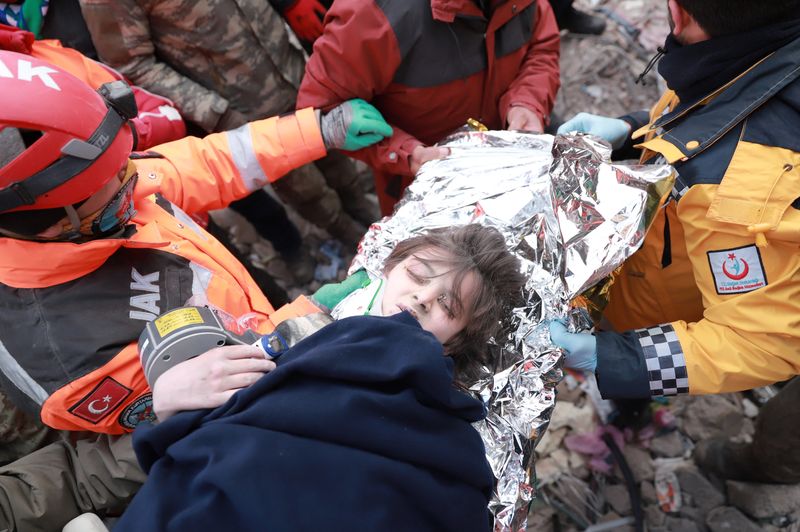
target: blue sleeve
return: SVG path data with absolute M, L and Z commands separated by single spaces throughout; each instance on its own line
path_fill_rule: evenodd
M 603 398 L 614 399 L 651 398 L 651 393 L 649 376 L 642 347 L 635 332 L 630 331 L 623 334 L 611 332 L 596 332 L 597 346 L 597 363 L 596 376 L 599 389 Z

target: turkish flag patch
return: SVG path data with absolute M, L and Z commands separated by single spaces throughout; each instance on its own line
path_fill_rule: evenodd
M 133 391 L 110 377 L 105 377 L 95 389 L 70 408 L 69 412 L 80 418 L 95 424 L 110 414 L 125 401 L 125 400 Z

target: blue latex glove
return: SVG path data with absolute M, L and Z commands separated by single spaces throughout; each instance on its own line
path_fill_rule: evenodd
M 587 133 L 602 138 L 610 143 L 613 149 L 618 149 L 622 147 L 631 134 L 631 127 L 625 120 L 595 115 L 582 112 L 560 126 L 557 131 L 558 134 L 565 134 L 573 132 Z
M 565 325 L 559 321 L 554 320 L 549 323 L 551 342 L 566 351 L 565 366 L 569 368 L 582 370 L 592 372 L 596 371 L 597 361 L 596 339 L 593 334 L 585 332 L 579 333 L 570 333 Z

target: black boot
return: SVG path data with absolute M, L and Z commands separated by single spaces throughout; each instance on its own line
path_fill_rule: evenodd
M 752 458 L 751 444 L 733 442 L 723 437 L 701 441 L 698 443 L 694 451 L 693 457 L 698 466 L 704 471 L 724 480 L 736 480 L 750 482 L 771 482 L 771 479 L 765 478 Z
M 752 443 L 746 444 L 739 444 L 724 439 L 714 438 L 699 443 L 695 451 L 695 460 L 699 466 L 721 478 L 766 483 L 778 483 L 793 484 L 800 483 L 800 377 L 796 377 L 782 388 L 779 393 L 769 400 L 761 410 L 758 416 Z

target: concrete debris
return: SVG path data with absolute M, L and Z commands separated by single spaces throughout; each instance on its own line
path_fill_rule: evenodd
M 620 515 L 630 515 L 632 512 L 630 497 L 629 493 L 625 485 L 606 485 L 603 490 L 603 494 L 607 502 L 616 513 Z
M 568 430 L 566 427 L 555 429 L 551 426 L 544 434 L 536 447 L 536 452 L 541 456 L 547 456 L 550 454 L 561 445 L 562 441 Z
M 666 519 L 667 515 L 656 506 L 647 506 L 645 510 L 645 520 L 647 524 L 649 529 L 651 529 L 654 527 L 661 527 L 666 523 Z
M 561 63 L 562 86 L 556 101 L 555 112 L 563 121 L 582 111 L 607 116 L 621 116 L 631 112 L 647 108 L 655 102 L 663 88 L 663 83 L 654 71 L 645 77 L 646 85 L 637 84 L 636 80 L 658 48 L 663 44 L 668 32 L 666 4 L 654 8 L 651 2 L 640 0 L 605 0 L 599 1 L 577 0 L 574 6 L 607 18 L 608 27 L 605 33 L 599 36 L 589 36 L 566 34 L 562 36 Z
M 757 406 L 749 399 L 745 398 L 742 400 L 743 412 L 748 418 L 755 418 L 757 415 L 759 410 Z
M 560 447 L 546 457 L 538 461 L 536 465 L 536 471 L 537 479 L 540 485 L 546 485 L 558 481 L 564 472 L 568 472 L 570 468 L 569 460 L 570 456 L 569 451 Z
M 737 436 L 743 427 L 744 413 L 724 397 L 711 395 L 699 397 L 688 405 L 683 421 L 683 430 L 693 441 L 698 441 L 721 435 L 729 437 Z
M 732 481 L 727 481 L 728 498 L 732 504 L 752 517 L 759 519 L 765 519 L 800 512 L 800 484 L 790 485 L 761 484 Z
M 700 510 L 703 518 L 711 510 L 725 503 L 725 496 L 718 490 L 696 469 L 677 469 L 676 474 L 680 483 L 684 502 L 688 504 L 692 505 Z
M 655 488 L 652 482 L 641 482 L 640 487 L 640 495 L 643 502 L 647 507 L 656 507 L 650 505 L 655 505 L 658 501 L 658 500 Z
M 685 449 L 684 440 L 679 431 L 673 431 L 656 437 L 651 441 L 650 446 L 651 452 L 658 457 L 673 458 L 683 456 Z
M 706 523 L 711 532 L 756 532 L 761 529 L 750 521 L 737 509 L 729 506 L 724 506 L 711 511 L 707 516 Z
M 691 520 L 683 518 L 678 518 L 667 516 L 665 528 L 667 532 L 703 532 L 702 524 L 699 524 Z
M 654 478 L 654 468 L 652 459 L 647 451 L 637 446 L 626 446 L 622 452 L 631 469 L 635 479 L 637 482 L 646 481 L 652 481 Z
M 567 402 L 557 402 L 550 421 L 549 430 L 557 430 L 563 427 L 569 427 L 579 433 L 591 432 L 595 426 L 594 411 L 590 404 L 585 404 L 581 407 L 574 406 L 575 404 Z

